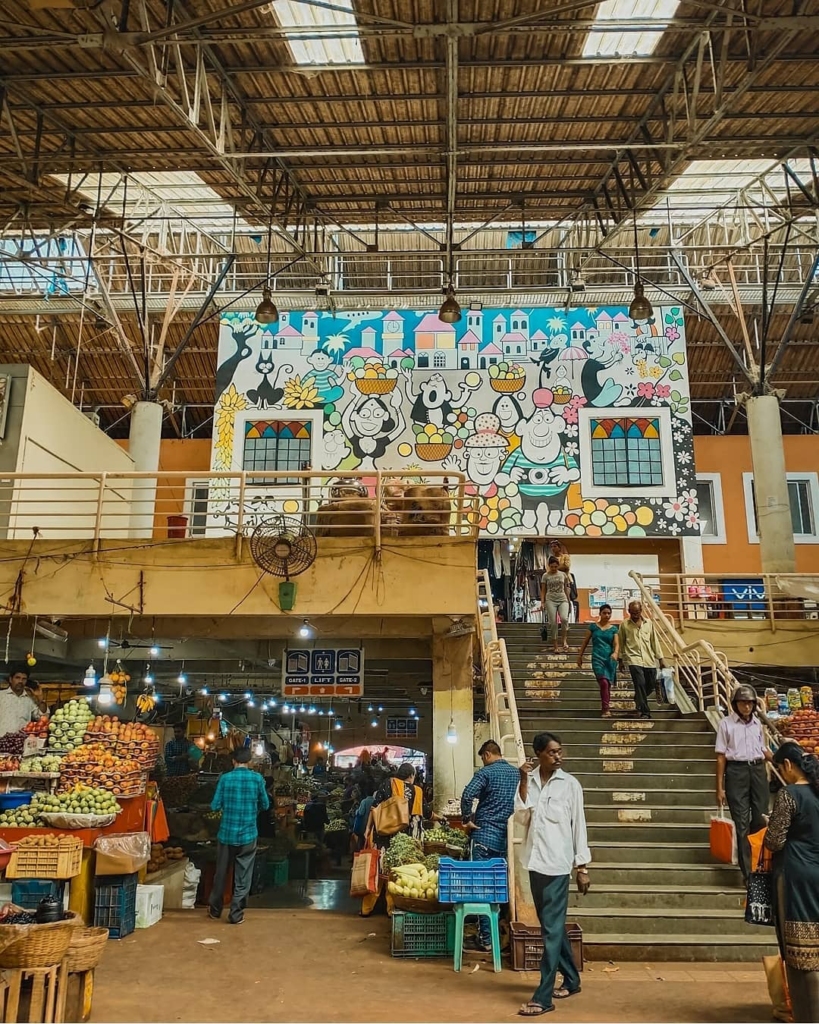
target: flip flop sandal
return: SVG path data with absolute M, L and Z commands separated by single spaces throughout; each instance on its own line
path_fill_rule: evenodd
M 573 990 L 566 989 L 564 986 L 553 990 L 553 997 L 556 999 L 566 999 L 581 992 L 581 988 L 579 987 Z
M 554 1004 L 544 1008 L 538 1004 L 530 1002 L 521 1007 L 518 1012 L 518 1015 L 524 1017 L 536 1017 L 552 1011 L 555 1009 Z

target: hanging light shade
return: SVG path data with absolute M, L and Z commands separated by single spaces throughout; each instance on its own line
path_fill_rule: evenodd
M 454 290 L 451 285 L 447 290 L 445 299 L 441 306 L 438 314 L 439 320 L 444 323 L 453 324 L 459 322 L 462 317 L 462 311 L 460 306 L 455 297 Z
M 649 320 L 655 312 L 649 300 L 645 297 L 643 285 L 641 281 L 637 279 L 634 285 L 634 296 L 629 307 L 629 315 L 632 320 L 637 322 Z
M 277 307 L 272 301 L 270 288 L 263 286 L 263 299 L 257 307 L 254 315 L 257 322 L 261 324 L 267 324 L 276 323 L 279 319 L 279 315 Z

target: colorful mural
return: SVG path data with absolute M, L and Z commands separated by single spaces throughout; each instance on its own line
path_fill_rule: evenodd
M 213 470 L 296 469 L 301 462 L 338 476 L 346 470 L 396 469 L 422 476 L 425 467 L 465 472 L 478 503 L 479 528 L 488 535 L 678 536 L 699 534 L 683 315 L 680 306 L 658 307 L 649 323 L 634 323 L 623 308 L 466 309 L 459 324 L 445 324 L 429 311 L 282 312 L 278 324 L 259 326 L 250 313 L 226 313 L 221 319 L 212 459 Z M 269 490 L 255 501 L 276 504 Z

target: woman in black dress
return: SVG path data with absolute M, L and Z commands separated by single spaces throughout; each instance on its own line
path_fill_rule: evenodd
M 765 838 L 765 846 L 773 852 L 776 927 L 780 951 L 785 962 L 795 1024 L 819 1021 L 819 761 L 792 740 L 778 747 L 773 759 L 787 785 L 777 795 Z

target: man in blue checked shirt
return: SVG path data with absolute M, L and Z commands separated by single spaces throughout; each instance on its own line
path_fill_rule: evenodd
M 493 740 L 488 740 L 481 746 L 479 753 L 484 767 L 478 771 L 463 792 L 461 800 L 462 821 L 471 838 L 471 856 L 474 862 L 507 856 L 507 823 L 514 810 L 515 797 L 520 779 L 519 769 L 502 758 L 500 747 Z M 478 948 L 485 952 L 491 949 L 489 919 L 481 915 L 478 926 Z M 475 799 L 478 807 L 473 810 Z
M 245 907 L 251 884 L 258 836 L 257 821 L 258 812 L 269 809 L 269 801 L 262 776 L 248 767 L 251 756 L 250 748 L 242 747 L 233 752 L 234 769 L 220 777 L 211 806 L 212 810 L 222 812 L 217 841 L 217 852 L 215 874 L 209 901 L 208 916 L 216 921 L 221 917 L 226 876 L 231 864 L 234 870 L 233 889 L 227 923 L 237 925 L 243 923 Z

